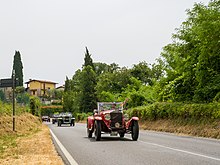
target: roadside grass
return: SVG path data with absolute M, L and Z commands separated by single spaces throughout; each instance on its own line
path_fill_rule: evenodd
M 41 120 L 37 117 L 32 115 L 29 113 L 23 113 L 18 115 L 17 114 L 15 121 L 16 121 L 15 126 L 16 130 L 14 133 L 12 130 L 12 116 L 6 115 L 6 114 L 0 117 L 0 164 L 8 165 L 15 164 L 63 164 L 62 160 L 57 153 L 53 145 L 48 127 L 42 124 Z
M 11 152 L 4 152 L 7 150 L 11 148 L 16 148 L 17 146 L 17 142 L 16 140 L 20 137 L 26 137 L 30 135 L 34 134 L 41 130 L 41 122 L 38 117 L 32 116 L 32 115 L 28 113 L 24 113 L 17 116 L 16 115 L 15 122 L 15 132 L 13 132 L 12 119 L 12 117 L 7 115 L 5 115 L 1 116 L 0 121 L 1 126 L 0 129 L 0 158 L 2 159 L 5 157 L 10 156 L 15 154 Z
M 13 148 L 17 146 L 16 139 L 16 137 L 12 135 L 13 136 L 7 135 L 5 136 L 1 136 L 0 139 L 0 159 L 4 158 L 5 156 L 5 155 L 4 151 L 8 149 L 9 148 Z

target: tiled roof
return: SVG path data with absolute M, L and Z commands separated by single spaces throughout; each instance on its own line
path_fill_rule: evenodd
M 34 79 L 30 79 L 27 83 L 26 81 L 25 84 L 29 84 L 31 82 L 36 81 L 42 83 L 56 84 L 59 84 L 51 81 L 41 80 Z

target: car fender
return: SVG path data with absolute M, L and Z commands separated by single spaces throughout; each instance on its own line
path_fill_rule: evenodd
M 102 117 L 100 116 L 95 116 L 94 119 L 97 120 L 102 120 Z
M 137 117 L 132 117 L 127 123 L 126 125 L 126 129 L 130 129 L 128 128 L 131 127 L 133 121 L 138 121 L 140 119 Z
M 87 123 L 87 128 L 92 129 L 94 124 L 94 119 L 91 115 L 89 118 L 88 116 Z

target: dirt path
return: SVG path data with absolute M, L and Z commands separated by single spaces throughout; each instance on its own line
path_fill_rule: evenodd
M 4 159 L 0 159 L 1 164 L 6 165 L 19 164 L 26 165 L 24 164 L 33 165 L 39 164 L 42 165 L 63 165 L 62 159 L 60 157 L 57 153 L 51 139 L 50 133 L 48 127 L 44 125 L 42 125 L 42 129 L 36 133 L 27 136 L 21 137 L 17 137 L 16 142 L 17 146 L 8 148 L 5 153 Z

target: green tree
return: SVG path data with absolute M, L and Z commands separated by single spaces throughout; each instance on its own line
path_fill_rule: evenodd
M 13 70 L 15 70 L 15 78 L 16 78 L 18 82 L 18 86 L 23 86 L 23 65 L 21 60 L 21 56 L 19 51 L 15 51 L 14 59 L 13 64 Z
M 72 90 L 71 89 L 71 80 L 66 76 L 65 84 L 64 91 L 65 92 Z
M 94 62 L 95 73 L 96 71 L 97 76 L 98 76 L 104 73 L 108 72 L 109 68 L 109 67 L 110 66 L 105 63 L 96 62 L 95 64 Z
M 220 86 L 215 84 L 220 84 L 220 53 L 219 49 L 220 45 L 220 20 L 219 22 L 220 14 L 220 0 L 213 0 L 206 6 L 200 3 L 195 5 L 191 10 L 187 10 L 188 17 L 177 30 L 176 34 L 173 35 L 173 43 L 168 45 L 164 47 L 162 54 L 165 60 L 167 66 L 166 71 L 167 76 L 166 79 L 166 83 L 163 83 L 161 92 L 161 98 L 169 99 L 175 101 L 187 101 L 206 102 L 211 102 L 220 90 Z
M 0 89 L 0 101 L 5 101 L 5 96 L 4 92 Z
M 40 99 L 37 97 L 32 96 L 31 98 L 30 96 L 30 108 L 32 115 L 40 116 L 41 114 L 41 110 L 40 112 L 41 109 L 40 108 L 41 102 L 40 104 Z
M 133 68 L 131 70 L 131 75 L 139 80 L 140 80 L 145 84 L 150 84 L 151 86 L 152 82 L 152 78 L 151 80 L 152 75 L 151 75 L 152 73 L 150 67 L 149 68 L 148 63 L 144 62 L 140 62 L 139 64 L 133 66 Z
M 94 71 L 91 66 L 87 66 L 83 68 L 81 76 L 81 80 L 80 81 L 82 93 L 81 92 L 80 105 L 80 109 L 84 112 L 92 112 L 96 106 L 97 99 L 96 94 L 95 88 L 96 84 L 96 75 Z
M 86 46 L 85 58 L 84 59 L 84 63 L 83 67 L 90 66 L 91 66 L 94 71 L 95 69 L 92 58 L 91 57 L 91 53 L 90 55 L 88 49 Z
M 116 71 L 112 72 L 114 73 L 108 72 L 101 74 L 99 78 L 98 79 L 96 87 L 98 99 L 102 99 L 101 96 L 103 91 L 112 93 L 113 94 L 120 93 L 124 90 L 123 89 L 127 87 L 127 85 L 131 83 L 130 78 L 131 77 L 130 70 L 126 68 L 121 68 L 120 70 Z

